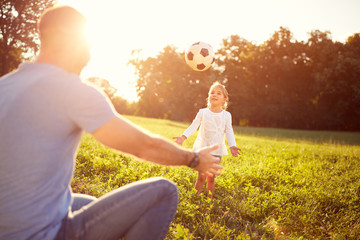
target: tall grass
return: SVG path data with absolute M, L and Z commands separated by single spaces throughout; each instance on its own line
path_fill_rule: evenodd
M 84 135 L 77 159 L 77 167 L 72 185 L 74 191 L 99 196 L 111 190 L 137 180 L 155 176 L 163 176 L 174 181 L 179 186 L 179 204 L 177 213 L 165 239 L 360 239 L 360 133 L 300 131 L 290 130 L 235 127 L 236 140 L 242 151 L 241 157 L 236 158 L 229 156 L 223 157 L 222 164 L 224 168 L 221 176 L 216 178 L 214 200 L 209 200 L 204 193 L 197 197 L 193 188 L 197 173 L 185 167 L 172 168 L 135 160 L 131 157 L 109 149 L 99 144 L 89 135 Z M 182 134 L 188 124 L 164 120 L 127 116 L 132 122 L 169 139 Z M 195 138 L 195 134 L 185 142 L 184 146 L 190 148 Z

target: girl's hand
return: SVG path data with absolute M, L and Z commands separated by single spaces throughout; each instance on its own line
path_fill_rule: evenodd
M 182 146 L 183 143 L 186 139 L 187 138 L 183 135 L 179 137 L 173 137 L 173 139 L 176 139 L 175 142 L 176 143 L 181 146 Z
M 233 147 L 230 147 L 230 150 L 233 157 L 236 157 L 240 155 L 240 153 L 241 149 L 235 146 L 231 146 Z

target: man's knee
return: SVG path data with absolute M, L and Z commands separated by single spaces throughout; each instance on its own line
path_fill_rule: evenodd
M 176 184 L 170 180 L 167 179 L 163 177 L 152 177 L 154 178 L 150 178 L 149 180 L 155 183 L 160 185 L 167 193 L 168 194 L 173 196 L 177 198 L 176 199 L 178 198 L 178 188 Z

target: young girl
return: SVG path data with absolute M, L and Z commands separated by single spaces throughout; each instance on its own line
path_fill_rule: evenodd
M 221 160 L 221 156 L 228 154 L 225 144 L 225 134 L 227 139 L 232 156 L 237 157 L 240 153 L 241 149 L 236 146 L 236 144 L 232 126 L 231 112 L 225 111 L 228 101 L 228 93 L 224 85 L 220 84 L 219 82 L 215 82 L 210 88 L 207 100 L 207 108 L 200 109 L 192 123 L 180 137 L 174 137 L 176 144 L 182 145 L 184 141 L 194 133 L 200 125 L 199 132 L 192 149 L 196 150 L 206 146 L 219 145 L 218 149 L 212 152 L 212 155 L 218 156 Z M 204 175 L 199 174 L 194 188 L 197 190 L 197 194 L 201 193 L 205 180 L 207 180 L 207 190 L 211 199 L 213 195 L 215 187 L 214 180 L 215 176 L 207 177 Z

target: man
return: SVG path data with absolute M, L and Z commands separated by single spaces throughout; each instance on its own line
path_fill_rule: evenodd
M 16 71 L 0 78 L 0 239 L 118 239 L 122 237 L 129 239 L 164 239 L 177 208 L 177 188 L 173 183 L 162 178 L 153 178 L 124 186 L 97 199 L 90 196 L 72 193 L 70 187 L 75 157 L 83 131 L 89 132 L 100 142 L 112 148 L 158 164 L 170 166 L 189 166 L 204 174 L 219 174 L 219 160 L 210 154 L 217 146 L 205 148 L 196 153 L 176 145 L 162 138 L 144 132 L 117 114 L 106 97 L 94 88 L 82 83 L 78 76 L 90 58 L 90 48 L 85 39 L 83 30 L 86 20 L 79 12 L 69 6 L 60 6 L 45 10 L 38 23 L 41 45 L 39 55 L 34 63 L 24 63 Z

